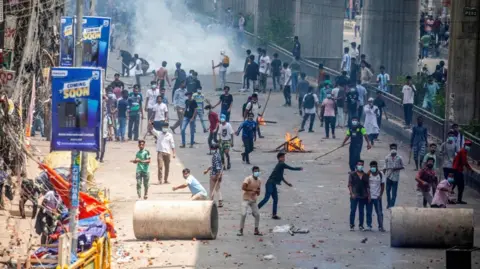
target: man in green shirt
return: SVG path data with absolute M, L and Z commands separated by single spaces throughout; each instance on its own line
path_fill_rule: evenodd
M 422 57 L 423 58 L 428 58 L 429 54 L 429 50 L 430 44 L 432 38 L 430 34 L 427 33 L 421 37 Z
M 139 200 L 141 197 L 141 192 L 142 180 L 144 187 L 144 197 L 145 201 L 148 197 L 149 177 L 149 166 L 151 157 L 149 151 L 145 149 L 145 140 L 139 140 L 138 143 L 139 150 L 136 154 L 135 159 L 130 162 L 137 164 L 136 172 L 137 188 L 137 193 Z

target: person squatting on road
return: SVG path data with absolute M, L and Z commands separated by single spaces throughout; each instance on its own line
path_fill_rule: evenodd
M 135 159 L 130 162 L 137 164 L 136 173 L 136 180 L 137 182 L 136 187 L 137 191 L 137 195 L 140 200 L 141 194 L 142 182 L 144 187 L 144 197 L 145 201 L 148 197 L 149 179 L 149 168 L 151 157 L 149 151 L 145 149 L 145 140 L 139 140 L 138 143 L 139 150 L 136 154 Z
M 260 194 L 261 190 L 261 183 L 260 174 L 261 176 L 260 170 L 258 166 L 254 166 L 252 169 L 252 174 L 244 179 L 242 186 L 243 194 L 243 198 L 241 206 L 241 212 L 240 229 L 236 236 L 243 236 L 243 232 L 245 224 L 245 220 L 247 215 L 248 207 L 250 207 L 253 215 L 255 219 L 254 235 L 261 236 L 263 235 L 259 231 L 259 226 L 260 218 L 259 209 L 257 203 L 257 199 Z
M 226 118 L 225 115 L 221 115 L 220 120 L 221 123 L 219 127 L 220 139 L 220 153 L 222 161 L 223 169 L 226 170 L 230 170 L 231 166 L 230 157 L 230 148 L 234 146 L 234 133 L 235 133 L 230 123 L 226 122 Z M 225 160 L 225 156 L 226 158 L 226 163 Z
M 195 143 L 194 139 L 195 137 L 195 121 L 197 114 L 197 108 L 198 106 L 196 102 L 192 97 L 192 92 L 188 92 L 185 94 L 188 98 L 185 101 L 185 111 L 183 120 L 181 128 L 181 134 L 182 144 L 179 148 L 185 148 L 186 142 L 186 129 L 189 124 L 190 126 L 190 148 L 192 148 Z
M 206 200 L 208 199 L 208 195 L 206 190 L 205 189 L 197 179 L 190 173 L 190 169 L 186 168 L 181 171 L 185 180 L 185 183 L 181 185 L 173 187 L 172 190 L 174 191 L 188 187 L 192 195 L 190 199 L 190 200 L 195 201 L 199 201 Z
M 355 217 L 358 206 L 359 216 L 359 230 L 361 231 L 365 230 L 364 228 L 365 206 L 371 202 L 370 192 L 369 177 L 370 176 L 363 172 L 364 166 L 364 161 L 359 159 L 356 163 L 354 172 L 350 173 L 348 183 L 348 187 L 350 195 L 350 230 L 354 232 L 355 224 Z
M 277 214 L 278 200 L 278 196 L 277 185 L 281 185 L 281 182 L 284 182 L 287 186 L 292 187 L 292 184 L 286 181 L 284 177 L 284 170 L 286 169 L 296 171 L 301 171 L 304 169 L 301 167 L 291 167 L 285 163 L 286 154 L 283 152 L 277 153 L 277 158 L 278 162 L 268 179 L 265 186 L 265 196 L 263 200 L 258 204 L 259 209 L 263 207 L 269 200 L 272 196 L 273 200 L 272 219 L 281 219 Z
M 214 152 L 212 156 L 211 166 L 204 171 L 204 175 L 210 172 L 210 199 L 214 201 L 217 199 L 218 201 L 218 207 L 223 207 L 223 201 L 222 194 L 220 190 L 221 181 L 222 181 L 223 172 L 221 158 L 219 151 L 218 153 L 219 145 L 217 144 L 212 144 L 212 149 Z
M 378 228 L 380 232 L 385 232 L 383 224 L 383 213 L 382 198 L 385 188 L 385 178 L 382 172 L 378 168 L 378 163 L 375 161 L 370 161 L 370 170 L 367 174 L 369 177 L 370 201 L 366 204 L 366 216 L 367 228 L 370 232 L 372 229 L 372 217 L 373 209 L 375 209 L 375 213 L 377 216 L 377 220 Z
M 157 139 L 156 144 L 157 157 L 158 173 L 158 183 L 162 185 L 162 176 L 165 184 L 169 184 L 168 179 L 170 167 L 171 155 L 175 160 L 175 145 L 174 140 L 172 134 L 168 132 L 168 124 L 166 124 L 161 127 L 161 132 L 152 127 L 153 135 Z M 165 175 L 163 178 L 163 168 L 165 168 Z
M 349 154 L 349 163 L 350 171 L 352 172 L 356 171 L 356 165 L 361 158 L 361 153 L 363 145 L 363 138 L 366 141 L 368 150 L 371 149 L 371 145 L 365 129 L 359 122 L 358 117 L 354 116 L 352 119 L 351 124 L 352 126 L 347 130 L 345 138 L 341 146 L 345 146 L 346 142 L 350 139 Z
M 308 89 L 308 93 L 303 97 L 304 99 L 302 103 L 304 112 L 302 123 L 299 132 L 301 132 L 305 131 L 304 127 L 305 127 L 306 122 L 309 118 L 310 121 L 309 132 L 314 132 L 313 128 L 315 120 L 315 116 L 317 115 L 317 111 L 319 102 L 318 96 L 314 93 L 313 92 L 313 87 L 310 86 Z
M 397 196 L 398 184 L 400 177 L 400 171 L 404 169 L 403 161 L 402 157 L 398 155 L 397 150 L 397 144 L 390 144 L 390 154 L 385 157 L 385 161 L 383 171 L 386 179 L 387 205 L 387 209 L 395 206 L 396 198 Z
M 242 161 L 247 163 L 245 164 L 250 164 L 250 160 L 249 155 L 253 150 L 254 145 L 254 141 L 256 141 L 256 132 L 257 124 L 253 119 L 253 115 L 254 114 L 250 113 L 247 120 L 240 124 L 240 125 L 236 133 L 237 137 L 240 133 L 241 130 L 242 132 L 242 139 L 244 146 L 244 150 L 245 150 L 242 154 Z

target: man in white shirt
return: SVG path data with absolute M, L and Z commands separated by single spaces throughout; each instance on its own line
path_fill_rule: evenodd
M 383 225 L 383 213 L 382 198 L 385 188 L 386 178 L 378 168 L 378 163 L 375 161 L 370 161 L 370 171 L 367 173 L 369 177 L 370 198 L 370 202 L 366 206 L 367 211 L 366 215 L 367 223 L 367 231 L 372 231 L 372 214 L 374 208 L 377 219 L 378 228 L 380 232 L 385 232 Z
M 284 94 L 285 102 L 284 106 L 291 106 L 291 86 L 292 72 L 290 68 L 289 69 L 289 64 L 285 62 L 284 64 L 283 62 L 282 78 L 283 76 L 282 80 L 284 81 Z
M 170 164 L 170 150 L 172 153 L 172 157 L 175 158 L 175 146 L 173 136 L 172 134 L 168 132 L 168 126 L 163 126 L 161 130 L 162 131 L 158 131 L 153 128 L 152 131 L 157 140 L 156 143 L 157 158 L 158 170 L 158 180 L 159 184 L 162 184 L 163 168 L 165 167 L 164 183 L 168 185 L 168 179 Z
M 360 54 L 358 49 L 357 46 L 356 42 L 351 42 L 351 46 L 350 57 L 352 60 L 353 58 L 358 59 L 358 58 Z
M 260 82 L 260 91 L 261 89 L 264 94 L 266 91 L 267 83 L 268 73 L 269 75 L 271 61 L 269 56 L 266 54 L 266 50 L 264 49 L 262 49 L 262 55 L 260 58 L 259 64 Z
M 308 92 L 304 97 L 303 103 L 302 103 L 304 111 L 304 114 L 301 129 L 298 131 L 301 132 L 305 131 L 304 127 L 305 127 L 306 122 L 310 117 L 310 121 L 309 132 L 314 132 L 313 130 L 314 120 L 315 122 L 315 117 L 317 113 L 317 109 L 319 102 L 318 96 L 317 95 L 313 93 L 313 87 L 309 86 Z
M 153 126 L 157 131 L 161 131 L 163 126 L 168 126 L 168 107 L 163 101 L 162 96 L 157 96 L 157 102 L 154 106 L 152 110 L 153 110 L 153 113 L 152 118 L 148 121 L 151 122 L 153 121 Z
M 342 71 L 346 71 L 348 73 L 350 72 L 351 62 L 351 56 L 349 54 L 349 49 L 350 48 L 346 47 L 344 49 L 344 54 L 342 60 L 341 69 Z
M 414 98 L 416 91 L 415 85 L 412 84 L 412 77 L 410 76 L 406 76 L 407 82 L 403 87 L 402 91 L 403 95 L 403 103 L 405 122 L 405 128 L 409 128 L 412 122 L 413 113 L 414 99 Z
M 230 157 L 229 153 L 230 147 L 233 147 L 234 142 L 233 138 L 235 133 L 230 123 L 226 122 L 226 118 L 225 115 L 221 115 L 220 120 L 221 124 L 219 125 L 220 145 L 220 153 L 224 170 L 229 170 L 231 167 Z M 227 164 L 225 167 L 225 155 L 227 160 Z
M 380 66 L 380 74 L 377 75 L 377 83 L 379 84 L 378 88 L 383 91 L 386 92 L 388 92 L 388 85 L 390 81 L 390 75 L 385 72 L 385 68 L 384 66 Z
M 261 132 L 259 124 L 258 117 L 261 116 L 260 111 L 261 106 L 258 102 L 258 94 L 254 93 L 251 97 L 251 101 L 247 103 L 246 108 L 245 106 L 244 120 L 247 120 L 249 114 L 253 114 L 254 116 L 254 118 L 257 123 L 257 128 L 258 136 L 259 138 L 263 138 L 265 137 L 261 135 Z
M 140 79 L 141 75 L 143 75 L 142 65 L 142 61 L 139 59 L 139 55 L 138 54 L 134 54 L 134 58 L 135 64 L 133 68 L 135 69 L 134 73 L 135 71 L 136 84 L 140 86 L 138 87 L 141 87 Z
M 145 106 L 145 110 L 147 113 L 147 117 L 150 122 L 153 118 L 153 108 L 155 105 L 157 100 L 157 96 L 161 95 L 160 94 L 160 91 L 158 87 L 157 86 L 157 82 L 155 81 L 151 81 L 151 88 L 147 90 Z
M 226 55 L 224 50 L 221 50 L 220 55 L 221 53 L 221 60 L 218 65 L 214 66 L 213 69 L 217 68 L 218 66 L 219 70 L 219 74 L 220 80 L 221 85 L 219 86 L 223 89 L 225 87 L 226 83 L 226 77 L 227 69 L 229 66 L 229 57 Z
M 170 127 L 173 133 L 175 133 L 175 129 L 181 125 L 183 121 L 185 110 L 185 102 L 187 98 L 185 94 L 187 93 L 187 90 L 185 86 L 185 82 L 180 83 L 180 88 L 176 90 L 174 96 L 173 101 L 174 107 L 177 113 L 178 118 L 174 125 Z

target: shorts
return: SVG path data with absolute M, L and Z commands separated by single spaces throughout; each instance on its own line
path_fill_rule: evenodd
M 221 141 L 220 146 L 222 150 L 229 150 L 231 147 L 231 141 L 229 140 L 225 140 L 227 141 Z

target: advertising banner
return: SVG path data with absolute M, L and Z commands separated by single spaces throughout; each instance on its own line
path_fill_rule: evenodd
M 4 37 L 4 45 L 3 49 L 6 50 L 14 50 L 15 48 L 15 39 L 17 31 L 17 16 L 11 15 L 7 15 L 5 16 Z
M 75 28 L 73 22 L 73 17 L 61 17 L 60 34 L 60 64 L 58 65 L 68 67 L 73 66 L 74 61 L 75 57 L 75 50 L 74 46 L 75 40 Z
M 103 84 L 102 80 L 103 72 L 102 68 L 72 67 L 56 67 L 51 69 L 52 101 L 52 130 L 51 149 L 58 151 L 66 151 L 75 150 L 95 152 L 100 150 L 102 94 Z
M 96 17 L 84 16 L 83 19 L 83 61 L 82 65 L 89 67 L 101 67 L 107 71 L 108 61 L 109 47 L 110 37 L 111 19 L 104 17 Z

